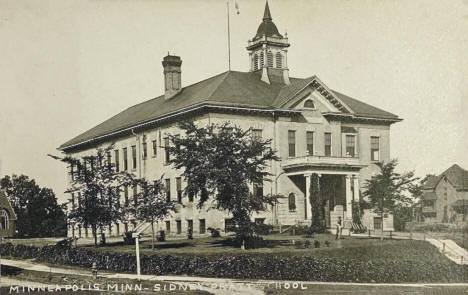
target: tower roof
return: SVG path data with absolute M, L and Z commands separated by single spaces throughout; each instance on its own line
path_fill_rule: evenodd
M 270 10 L 269 7 L 268 1 L 266 1 L 265 9 L 262 23 L 260 25 L 257 30 L 256 37 L 255 35 L 254 40 L 260 39 L 264 36 L 271 37 L 283 38 L 283 37 L 279 32 L 275 24 L 273 23 Z

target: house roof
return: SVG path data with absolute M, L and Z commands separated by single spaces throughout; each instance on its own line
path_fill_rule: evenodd
M 259 73 L 228 71 L 183 88 L 177 95 L 169 99 L 165 99 L 164 95 L 149 100 L 133 106 L 125 110 L 96 126 L 66 142 L 59 147 L 60 150 L 65 150 L 91 140 L 114 133 L 166 116 L 203 105 L 209 105 L 239 107 L 245 107 L 268 110 L 283 110 L 282 104 L 316 80 L 315 76 L 303 79 L 297 78 L 290 78 L 291 85 L 284 84 L 281 78 L 272 77 L 270 85 L 262 81 Z M 334 91 L 337 97 L 343 101 L 357 115 L 372 118 L 385 118 L 396 121 L 400 120 L 397 116 Z
M 424 189 L 434 189 L 438 184 L 444 177 L 453 185 L 455 189 L 460 190 L 468 190 L 468 171 L 462 168 L 459 165 L 455 164 L 449 168 L 439 175 L 437 176 L 433 176 L 429 177 L 424 185 Z
M 256 37 L 255 35 L 254 40 L 260 39 L 261 38 L 265 36 L 270 37 L 277 37 L 281 38 L 283 37 L 279 32 L 275 24 L 273 23 L 269 7 L 268 2 L 266 2 L 263 20 L 261 24 L 259 26 L 257 30 Z

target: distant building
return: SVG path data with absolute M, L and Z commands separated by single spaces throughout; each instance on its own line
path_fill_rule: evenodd
M 63 144 L 58 148 L 68 155 L 78 158 L 94 153 L 96 148 L 116 143 L 110 157 L 118 169 L 132 172 L 151 181 L 164 175 L 168 199 L 182 203 L 179 210 L 158 224 L 159 230 L 165 230 L 168 235 L 185 236 L 189 228 L 193 233 L 203 235 L 209 227 L 225 230 L 230 227 L 230 215 L 226 212 L 210 209 L 208 204 L 199 210 L 196 205 L 197 200 L 183 196 L 185 181 L 181 176 L 182 171 L 174 169 L 170 164 L 170 155 L 164 147 L 169 144 L 168 134 L 181 134 L 176 122 L 191 119 L 198 125 L 228 121 L 245 129 L 252 128 L 254 136 L 272 139 L 272 144 L 281 160 L 268 167 L 272 181 L 250 189 L 256 194 L 281 194 L 286 197 L 267 211 L 254 214 L 253 221 L 277 225 L 311 224 L 310 184 L 313 173 L 319 176 L 321 190 L 327 193 L 326 220 L 328 226 L 333 226 L 340 215 L 348 228 L 353 220 L 353 202 L 359 201 L 362 183 L 379 170 L 375 163 L 390 160 L 390 126 L 401 120 L 398 116 L 345 95 L 331 89 L 315 75 L 305 78 L 290 78 L 287 55 L 290 44 L 288 38 L 280 33 L 274 23 L 267 2 L 262 20 L 253 38 L 248 41 L 247 49 L 250 61 L 249 72 L 229 71 L 207 78 L 188 86 L 182 87 L 181 57 L 169 55 L 163 58 L 165 94 L 133 106 Z M 104 230 L 112 235 L 120 234 L 135 227 L 135 222 L 119 223 L 107 226 Z M 366 226 L 373 228 L 379 227 L 382 222 L 378 215 L 370 212 L 363 220 Z M 88 236 L 90 229 L 76 224 L 69 231 L 69 235 Z M 124 187 L 122 191 L 122 204 L 136 193 L 138 188 Z M 78 192 L 71 196 L 71 205 L 78 204 L 81 196 Z M 392 229 L 391 218 L 386 217 L 382 223 Z M 362 81 L 363 85 L 372 81 Z
M 425 222 L 430 223 L 454 223 L 466 220 L 466 216 L 468 212 L 468 171 L 455 164 L 439 175 L 430 177 L 429 177 L 423 188 L 423 201 L 422 214 Z
M 11 237 L 15 234 L 16 230 L 16 222 L 17 218 L 15 213 L 5 193 L 0 190 L 0 238 Z

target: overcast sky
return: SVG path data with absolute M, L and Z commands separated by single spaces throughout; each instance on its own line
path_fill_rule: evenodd
M 40 185 L 53 188 L 60 198 L 66 186 L 66 171 L 64 165 L 47 157 L 47 153 L 56 153 L 59 145 L 128 107 L 163 94 L 163 72 L 161 61 L 168 51 L 182 57 L 182 81 L 185 86 L 227 70 L 226 0 L 148 0 L 42 1 L 0 0 L 0 154 L 2 174 L 25 174 L 37 180 Z M 467 137 L 468 107 L 468 0 L 443 1 L 437 0 L 287 0 L 269 0 L 272 16 L 281 34 L 287 31 L 291 46 L 287 55 L 291 77 L 307 77 L 315 74 L 331 88 L 398 115 L 405 120 L 391 127 L 391 157 L 399 159 L 401 170 L 415 170 L 416 174 L 439 173 L 456 163 L 468 170 L 468 141 Z M 231 0 L 232 70 L 248 71 L 247 40 L 254 36 L 262 18 L 265 0 L 238 0 L 240 15 L 235 14 L 234 0 Z

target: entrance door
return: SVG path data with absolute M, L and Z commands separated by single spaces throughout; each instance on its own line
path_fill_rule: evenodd
M 379 217 L 374 217 L 374 228 L 375 230 L 379 230 L 382 229 L 382 219 Z

